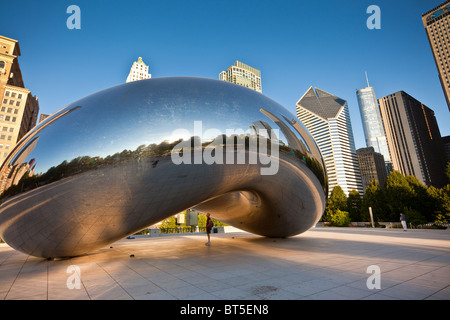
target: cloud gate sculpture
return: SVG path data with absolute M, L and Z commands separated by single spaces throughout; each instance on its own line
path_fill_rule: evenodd
M 287 237 L 307 231 L 320 220 L 325 207 L 327 184 L 325 171 L 320 153 L 314 141 L 301 123 L 281 105 L 264 95 L 238 85 L 218 80 L 190 77 L 167 77 L 137 81 L 105 89 L 74 102 L 52 115 L 23 137 L 0 168 L 2 197 L 0 208 L 0 237 L 13 248 L 30 255 L 47 258 L 76 256 L 90 252 L 112 243 L 184 210 L 191 208 L 231 225 L 258 235 L 273 237 Z

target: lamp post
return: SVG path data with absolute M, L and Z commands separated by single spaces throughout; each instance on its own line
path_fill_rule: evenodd
M 374 224 L 373 216 L 372 209 L 373 208 L 369 207 L 369 212 L 372 225 L 373 229 L 375 227 Z

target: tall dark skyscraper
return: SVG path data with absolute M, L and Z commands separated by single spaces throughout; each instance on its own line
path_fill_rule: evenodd
M 442 137 L 442 141 L 444 150 L 445 158 L 447 162 L 450 162 L 450 136 L 444 136 L 446 137 Z
M 380 109 L 385 131 L 393 168 L 405 175 L 413 175 L 426 185 L 430 186 L 441 187 L 446 183 L 444 174 L 445 160 L 439 128 L 433 111 L 414 98 L 403 91 L 399 91 L 379 99 Z
M 450 63 L 449 42 L 450 30 L 449 26 L 450 22 L 450 0 L 449 0 L 423 14 L 422 19 L 434 58 L 438 71 L 438 73 L 441 84 L 449 110 L 450 110 Z
M 376 180 L 381 187 L 383 187 L 386 181 L 387 177 L 387 173 L 386 169 L 385 162 L 383 155 L 375 151 L 374 147 L 363 148 L 357 149 L 357 154 L 359 163 L 359 167 L 361 172 L 361 176 L 363 184 L 365 190 L 372 180 Z

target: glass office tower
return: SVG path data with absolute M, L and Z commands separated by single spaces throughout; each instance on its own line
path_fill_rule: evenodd
M 382 120 L 377 100 L 373 87 L 368 86 L 368 87 L 356 91 L 365 137 L 367 147 L 373 147 L 376 152 L 382 154 L 386 165 L 386 169 L 388 173 L 392 170 L 392 165 Z
M 335 186 L 339 185 L 347 195 L 352 190 L 356 190 L 362 195 L 364 191 L 361 178 L 358 160 L 355 147 L 353 134 L 347 101 L 317 88 L 310 87 L 307 91 L 296 104 L 297 116 L 311 134 L 316 142 L 323 157 L 327 172 L 328 182 L 328 190 L 330 195 Z

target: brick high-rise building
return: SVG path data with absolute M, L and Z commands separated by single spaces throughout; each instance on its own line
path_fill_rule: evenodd
M 0 166 L 9 153 L 20 139 L 31 129 L 36 125 L 37 117 L 39 110 L 39 103 L 37 97 L 33 96 L 29 90 L 25 88 L 18 59 L 21 54 L 18 41 L 0 35 L 0 95 L 1 99 L 0 110 Z

